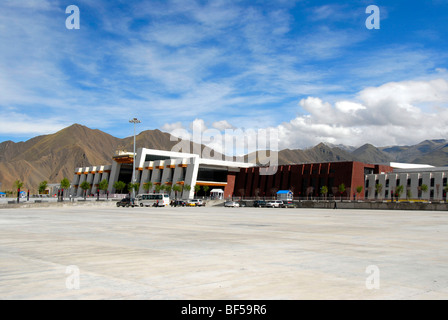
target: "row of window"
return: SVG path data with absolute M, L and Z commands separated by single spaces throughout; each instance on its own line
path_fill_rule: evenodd
M 434 187 L 435 185 L 435 178 L 431 178 L 430 181 L 430 187 Z M 448 178 L 443 178 L 443 187 L 446 187 L 448 182 Z M 390 180 L 388 179 L 386 179 L 385 187 L 388 188 L 390 184 Z M 419 178 L 418 185 L 421 186 L 423 185 L 423 179 L 421 178 Z M 411 179 L 407 179 L 407 186 L 410 187 L 411 185 Z M 401 183 L 400 179 L 397 179 L 396 181 L 396 185 L 399 186 Z M 370 183 L 370 180 L 366 180 L 366 188 L 368 188 Z M 379 184 L 379 180 L 378 179 L 375 181 L 375 185 L 377 185 Z

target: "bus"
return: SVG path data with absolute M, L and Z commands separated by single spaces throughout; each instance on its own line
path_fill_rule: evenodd
M 170 201 L 169 196 L 168 194 L 138 194 L 136 198 L 136 205 L 138 205 L 141 207 L 147 206 L 160 207 L 164 207 L 168 206 Z

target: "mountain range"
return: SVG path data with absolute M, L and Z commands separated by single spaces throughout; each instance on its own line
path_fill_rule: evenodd
M 118 138 L 99 130 L 89 128 L 79 124 L 74 124 L 53 134 L 38 136 L 24 142 L 3 141 L 0 145 L 0 181 L 2 190 L 12 190 L 14 181 L 19 180 L 24 181 L 24 187 L 36 192 L 38 184 L 45 180 L 51 183 L 59 183 L 65 176 L 71 181 L 75 167 L 104 164 L 111 164 L 114 153 L 119 149 L 133 151 L 133 137 Z M 305 149 L 286 149 L 276 152 L 279 164 L 287 164 L 338 161 L 359 161 L 369 163 L 381 163 L 396 162 L 429 164 L 436 166 L 448 166 L 448 141 L 444 139 L 437 140 L 426 140 L 416 145 L 406 146 L 375 147 L 369 143 L 357 148 L 340 145 L 333 145 L 321 143 L 311 148 Z M 151 149 L 170 150 L 179 142 L 169 134 L 156 129 L 143 131 L 136 136 L 136 145 Z M 195 150 L 193 143 L 189 142 L 191 150 Z M 200 146 L 202 151 L 205 146 Z

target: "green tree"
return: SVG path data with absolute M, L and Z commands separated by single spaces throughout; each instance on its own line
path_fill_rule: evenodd
M 61 181 L 60 185 L 62 189 L 66 189 L 70 188 L 70 182 L 67 178 L 63 178 Z
M 120 195 L 126 187 L 126 183 L 122 181 L 116 181 L 113 185 L 114 188 L 120 192 Z
M 134 190 L 137 195 L 140 185 L 139 183 L 132 183 L 132 182 L 128 184 L 128 190 L 130 191 Z
M 194 187 L 194 196 L 196 199 L 196 194 L 200 189 L 202 187 L 196 184 Z
M 15 190 L 16 189 L 17 189 L 19 193 L 21 191 L 19 190 L 23 187 L 24 183 L 22 181 L 18 180 L 17 179 L 14 183 Z
M 175 193 L 175 197 L 177 201 L 178 196 L 178 192 L 181 192 L 182 191 L 182 187 L 180 185 L 176 184 L 172 187 L 172 189 Z
M 375 193 L 376 197 L 382 193 L 383 185 L 378 183 L 378 184 L 375 185 Z
M 151 181 L 147 181 L 149 182 L 144 183 L 143 187 L 146 192 L 149 193 L 149 190 L 152 188 L 153 184 Z
M 164 188 L 168 195 L 171 193 L 172 189 L 172 185 L 165 185 L 165 187 Z
M 99 189 L 103 191 L 107 191 L 109 185 L 108 180 L 104 179 L 98 184 Z
M 188 192 L 190 192 L 191 188 L 191 185 L 187 184 L 184 184 L 183 189 L 187 191 Z
M 81 183 L 80 186 L 81 189 L 84 190 L 84 200 L 86 199 L 87 189 L 88 191 L 91 187 L 90 183 L 86 181 L 85 181 Z
M 395 194 L 397 198 L 400 198 L 404 191 L 404 186 L 402 185 L 400 185 L 396 187 Z
M 428 188 L 429 189 L 427 185 L 425 184 L 423 184 L 420 186 L 420 190 L 424 193 L 428 192 Z
M 209 192 L 210 187 L 208 186 L 203 186 L 202 188 L 205 194 L 206 197 L 207 195 L 208 190 Z
M 67 178 L 63 178 L 60 183 L 60 185 L 62 189 L 62 194 L 61 196 L 63 200 L 64 191 L 70 188 L 70 182 Z
M 44 194 L 48 186 L 48 182 L 47 181 L 44 181 L 40 182 L 40 183 L 38 187 L 38 190 L 39 194 Z
M 14 186 L 17 190 L 17 202 L 19 202 L 21 188 L 23 187 L 24 183 L 22 181 L 18 180 L 17 179 L 14 183 Z
M 156 194 L 157 193 L 161 193 L 161 192 L 164 188 L 164 186 L 160 184 L 156 184 L 155 187 Z
M 361 193 L 362 193 L 363 189 L 363 186 L 360 186 L 356 187 L 356 193 L 358 194 L 358 198 L 359 198 Z
M 325 201 L 328 193 L 328 187 L 326 186 L 322 186 L 320 190 L 321 195 L 323 195 L 325 199 Z
M 345 185 L 346 184 L 342 183 L 338 186 L 338 190 L 340 194 L 342 200 L 342 196 L 346 189 Z

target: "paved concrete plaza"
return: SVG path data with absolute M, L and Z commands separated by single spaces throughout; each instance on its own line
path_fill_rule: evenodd
M 77 206 L 63 207 L 0 209 L 0 299 L 251 299 L 448 299 L 448 212 L 414 211 L 390 211 L 298 209 L 236 208 L 211 207 L 199 208 L 118 208 L 112 206 Z

